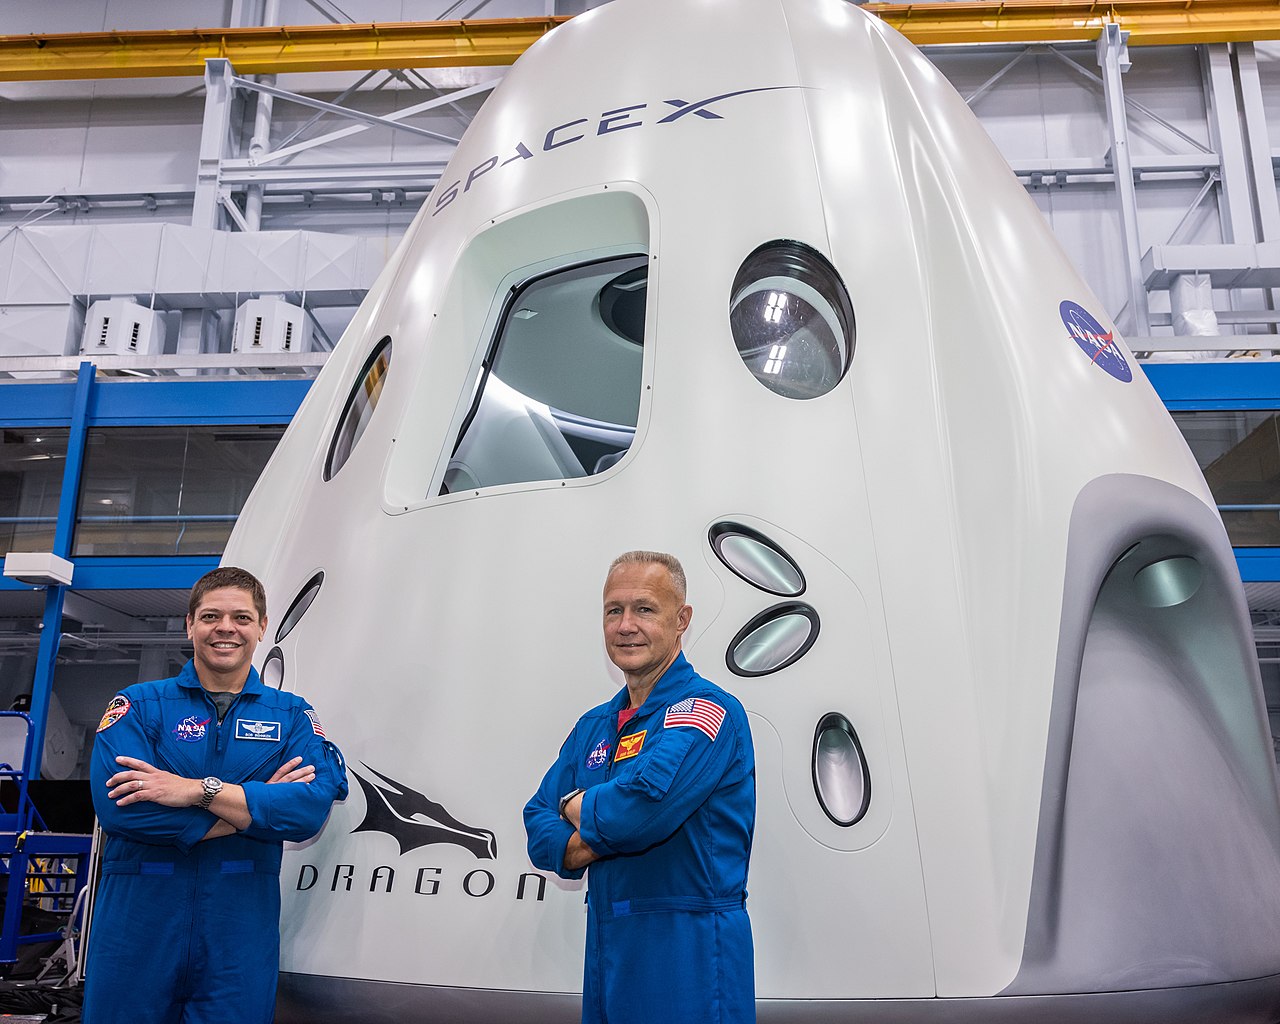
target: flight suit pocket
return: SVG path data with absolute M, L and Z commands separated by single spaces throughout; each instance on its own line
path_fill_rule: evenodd
M 665 796 L 692 746 L 697 731 L 681 729 L 663 732 L 659 741 L 637 767 L 632 783 L 643 793 L 656 802 Z

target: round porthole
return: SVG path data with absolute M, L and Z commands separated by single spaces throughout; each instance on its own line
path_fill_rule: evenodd
M 366 361 L 346 402 L 326 460 L 324 479 L 329 480 L 342 468 L 365 430 L 378 403 L 389 365 L 392 347 L 391 339 L 387 337 L 378 344 Z
M 284 681 L 285 665 L 284 655 L 280 647 L 274 647 L 267 656 L 261 672 L 261 678 L 265 687 L 276 689 L 280 689 Z
M 799 596 L 805 589 L 805 579 L 797 564 L 775 543 L 759 532 L 739 524 L 725 521 L 715 524 L 709 532 L 709 540 L 716 554 L 729 569 L 745 581 L 769 593 L 786 597 Z
M 275 637 L 277 644 L 281 641 L 290 633 L 307 610 L 317 595 L 324 578 L 324 574 L 322 570 L 311 577 L 291 603 L 284 615 L 278 628 Z
M 817 612 L 810 606 L 797 602 L 790 602 L 767 609 L 756 616 L 735 636 L 729 647 L 726 657 L 727 665 L 734 674 L 750 677 L 766 675 L 780 670 L 794 663 L 810 649 L 818 636 L 820 624 Z
M 812 776 L 817 799 L 825 814 L 836 824 L 846 828 L 855 824 L 865 815 L 869 805 L 871 791 L 869 773 L 857 735 L 850 722 L 842 714 L 831 712 L 820 720 L 815 731 L 812 759 Z
M 852 360 L 855 332 L 853 309 L 845 288 L 831 263 L 814 249 L 794 241 L 774 241 L 761 246 L 746 258 L 733 281 L 729 307 L 730 328 L 740 357 L 758 381 L 773 392 L 791 399 L 811 399 L 827 393 L 841 381 Z
M 1184 556 L 1178 556 L 1163 559 L 1145 566 L 1135 574 L 1134 581 L 1138 598 L 1145 605 L 1152 608 L 1163 608 L 1176 606 L 1190 599 L 1198 590 L 1203 580 L 1203 569 L 1195 558 Z

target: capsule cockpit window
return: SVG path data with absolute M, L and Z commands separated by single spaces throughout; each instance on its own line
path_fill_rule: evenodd
M 853 309 L 846 290 L 833 266 L 815 250 L 794 241 L 774 241 L 759 247 L 744 261 L 733 282 L 730 300 L 730 325 L 738 353 L 755 378 L 773 392 L 791 399 L 812 399 L 827 393 L 841 381 L 852 359 L 855 335 Z
M 494 340 L 479 371 L 473 402 L 462 425 L 439 492 L 444 494 L 514 483 L 574 479 L 602 473 L 620 461 L 634 440 L 640 404 L 648 256 L 639 254 L 569 267 L 535 278 L 514 289 L 504 308 Z
M 392 348 L 391 338 L 386 337 L 377 345 L 365 363 L 347 400 L 331 445 L 325 468 L 324 479 L 330 480 L 344 465 L 367 426 L 379 399 L 390 361 Z

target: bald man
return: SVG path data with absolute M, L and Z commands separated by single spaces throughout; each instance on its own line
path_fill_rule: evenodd
M 647 1024 L 663 1020 L 691 1024 L 738 1024 L 755 1021 L 753 945 L 745 889 L 755 816 L 754 754 L 747 718 L 738 699 L 698 675 L 681 652 L 682 637 L 691 622 L 684 571 L 673 555 L 633 550 L 613 561 L 604 587 L 603 628 L 607 655 L 623 673 L 627 685 L 611 700 L 581 716 L 524 812 L 530 856 L 535 866 L 574 879 L 590 871 L 582 1017 L 583 1024 Z

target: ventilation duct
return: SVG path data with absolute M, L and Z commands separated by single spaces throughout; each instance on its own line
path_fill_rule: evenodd
M 244 301 L 236 312 L 232 346 L 233 352 L 258 353 L 283 353 L 308 351 L 310 338 L 306 328 L 306 313 L 304 309 L 278 298 L 266 297 Z
M 91 356 L 107 355 L 134 356 L 156 355 L 163 352 L 166 333 L 164 318 L 157 312 L 123 297 L 95 301 L 89 308 L 79 354 Z

